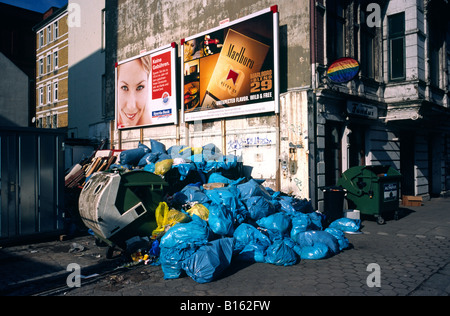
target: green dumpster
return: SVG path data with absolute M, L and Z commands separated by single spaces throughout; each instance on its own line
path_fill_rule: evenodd
M 350 209 L 358 209 L 361 214 L 372 215 L 376 217 L 378 224 L 384 224 L 385 220 L 384 218 L 385 214 L 393 212 L 396 220 L 398 218 L 399 198 L 399 186 L 401 175 L 398 171 L 388 165 L 373 165 L 369 166 L 361 166 L 353 167 L 344 172 L 338 181 L 337 185 L 342 187 L 348 191 L 346 197 L 348 201 Z
M 85 225 L 92 230 L 97 237 L 105 242 L 112 248 L 116 245 L 125 250 L 127 240 L 136 236 L 145 237 L 151 236 L 153 230 L 157 228 L 155 213 L 156 209 L 163 198 L 163 193 L 167 183 L 159 176 L 143 170 L 137 170 L 126 172 L 100 172 L 93 174 L 80 193 L 79 202 L 79 209 L 80 215 Z

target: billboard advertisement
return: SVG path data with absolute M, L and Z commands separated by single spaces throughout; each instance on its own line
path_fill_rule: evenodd
M 184 121 L 189 121 L 219 118 L 267 112 L 278 112 L 279 81 L 278 66 L 278 16 L 277 7 L 275 6 L 232 22 L 228 22 L 219 27 L 182 40 L 182 110 Z
M 148 52 L 143 53 L 139 55 L 117 63 L 116 68 L 116 112 L 116 128 L 120 129 L 150 126 L 164 124 L 177 124 L 177 103 L 175 70 L 176 46 L 174 42 L 173 44 Z

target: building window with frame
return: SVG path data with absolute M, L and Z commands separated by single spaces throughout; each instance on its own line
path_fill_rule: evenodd
M 366 77 L 374 79 L 376 75 L 375 70 L 375 60 L 376 58 L 375 53 L 375 49 L 376 27 L 369 27 L 366 22 L 367 18 L 365 12 L 365 10 L 361 10 L 361 43 L 360 47 L 361 53 L 361 61 L 360 59 L 361 67 L 361 74 Z
M 55 51 L 53 54 L 53 63 L 54 69 L 57 69 L 58 67 L 58 51 Z
M 44 101 L 43 98 L 44 100 L 44 93 L 43 89 L 44 91 L 43 87 L 40 87 L 39 90 L 39 105 L 43 105 Z
M 51 72 L 51 55 L 49 54 L 46 59 L 47 59 L 47 68 L 46 66 L 47 73 Z
M 51 88 L 51 84 L 48 84 L 47 87 L 47 103 L 51 103 L 51 99 L 52 93 Z
M 58 82 L 54 82 L 56 83 L 53 83 L 53 98 L 55 102 L 58 100 Z
M 38 66 L 39 64 L 38 68 L 38 72 L 40 76 L 43 75 L 44 71 L 44 63 L 42 57 L 40 60 L 39 58 Z
M 53 117 L 52 128 L 56 128 L 58 127 L 57 124 L 58 126 L 57 121 L 58 121 L 57 118 L 57 114 L 54 114 Z
M 389 51 L 389 64 L 390 70 L 389 72 L 390 80 L 397 80 L 404 79 L 406 75 L 405 66 L 405 59 L 406 61 L 405 52 L 405 12 L 399 13 L 388 17 Z
M 38 126 L 36 127 L 41 128 L 43 127 L 43 121 L 41 116 L 38 120 Z
M 50 115 L 47 115 L 46 118 L 46 128 L 51 128 L 51 122 Z
M 43 30 L 39 32 L 39 48 L 43 47 L 44 45 L 44 32 Z
M 55 40 L 57 39 L 59 34 L 57 33 L 59 32 L 58 25 L 58 21 L 56 21 L 53 25 L 53 39 Z
M 339 58 L 345 56 L 345 26 L 346 22 L 345 15 L 345 8 L 344 6 L 346 1 L 338 0 L 328 0 L 326 3 L 326 7 L 327 23 L 326 27 L 327 35 L 327 56 L 328 64 Z
M 49 43 L 53 40 L 52 35 L 52 28 L 50 24 L 47 28 L 47 43 Z

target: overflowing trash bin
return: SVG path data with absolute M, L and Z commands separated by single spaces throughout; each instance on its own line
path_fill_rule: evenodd
M 360 222 L 347 219 L 338 219 L 325 228 L 325 216 L 314 209 L 310 201 L 304 198 L 291 196 L 264 186 L 264 180 L 243 177 L 240 158 L 233 155 L 222 155 L 217 147 L 211 144 L 196 148 L 184 146 L 173 146 L 167 149 L 159 142 L 150 139 L 151 149 L 140 142 L 138 148 L 122 151 L 118 160 L 107 171 L 95 172 L 86 182 L 79 197 L 79 211 L 84 224 L 99 238 L 110 245 L 110 249 L 116 245 L 127 251 L 134 265 L 141 263 L 161 266 L 165 279 L 173 279 L 186 275 L 199 283 L 215 281 L 230 265 L 237 261 L 266 263 L 282 266 L 294 265 L 301 260 L 316 260 L 328 258 L 348 248 L 350 243 L 343 233 L 359 230 Z
M 97 172 L 85 184 L 80 194 L 79 201 L 79 210 L 81 218 L 85 225 L 93 231 L 96 236 L 112 247 L 116 245 L 125 250 L 127 240 L 135 236 L 149 236 L 157 226 L 155 212 L 163 198 L 163 193 L 167 183 L 160 177 L 152 173 L 141 170 L 136 170 L 128 172 Z
M 347 192 L 346 198 L 349 202 L 349 209 L 355 208 L 359 210 L 361 214 L 372 215 L 376 217 L 378 224 L 385 224 L 385 215 L 388 213 L 394 213 L 394 217 L 398 219 L 399 197 L 399 185 L 401 178 L 401 174 L 389 165 L 372 165 L 370 166 L 359 166 L 353 167 L 344 172 L 336 185 L 343 187 Z

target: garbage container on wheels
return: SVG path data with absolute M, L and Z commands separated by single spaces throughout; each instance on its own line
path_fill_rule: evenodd
M 79 198 L 79 211 L 84 224 L 93 231 L 96 236 L 110 246 L 109 252 L 110 254 L 116 245 L 125 250 L 127 240 L 136 236 L 144 237 L 151 236 L 153 230 L 157 228 L 155 211 L 163 197 L 164 188 L 168 184 L 159 176 L 143 170 L 137 170 L 126 172 L 99 172 L 94 174 L 84 186 Z
M 349 202 L 349 207 L 359 209 L 361 214 L 374 215 L 377 219 L 377 224 L 384 224 L 385 220 L 383 216 L 389 212 L 393 212 L 396 220 L 398 218 L 399 198 L 399 186 L 401 175 L 398 171 L 388 165 L 373 165 L 369 166 L 361 166 L 353 167 L 344 172 L 338 182 L 338 184 L 348 191 L 346 197 Z
M 344 198 L 346 194 L 346 190 L 341 186 L 328 186 L 326 187 L 319 187 L 323 192 L 324 203 L 323 208 L 323 212 L 325 216 L 325 220 L 328 225 L 335 220 L 341 218 L 343 215 L 343 208 Z

